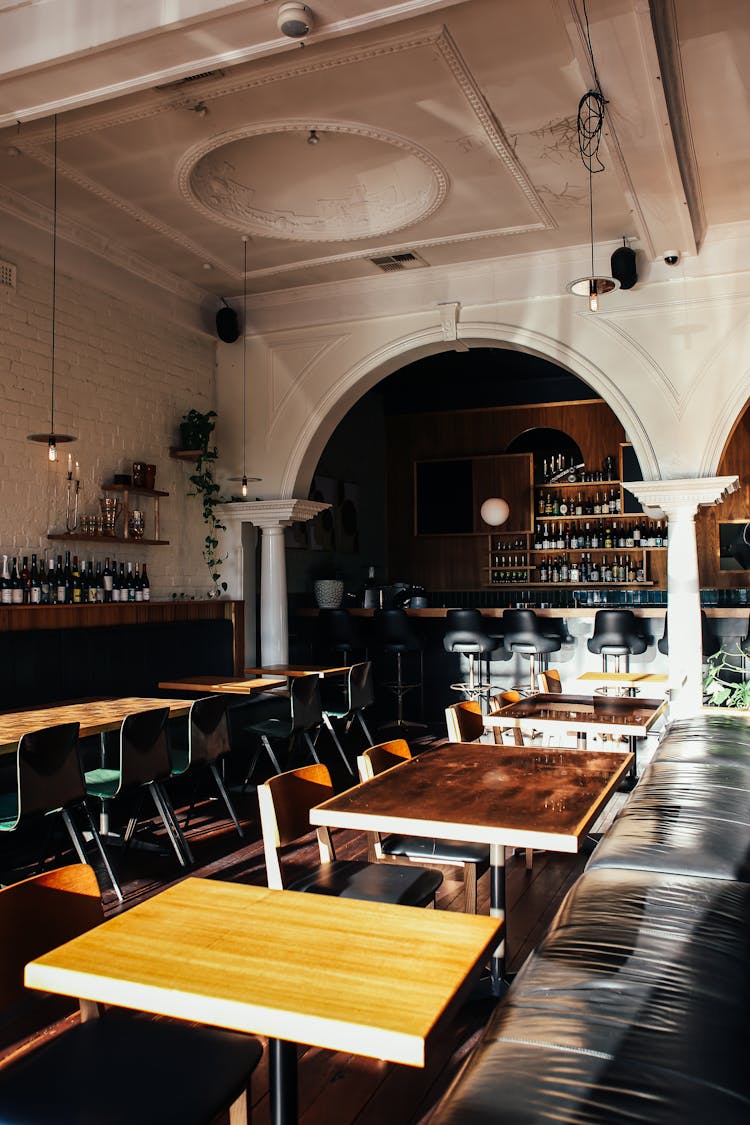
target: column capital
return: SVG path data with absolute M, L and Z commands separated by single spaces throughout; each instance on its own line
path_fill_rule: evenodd
M 647 508 L 658 508 L 670 518 L 678 511 L 688 511 L 694 515 L 698 506 L 711 505 L 721 502 L 725 496 L 739 489 L 739 480 L 736 475 L 732 476 L 690 478 L 666 480 L 623 482 L 623 487 L 634 494 L 639 501 Z
M 331 507 L 330 504 L 290 498 L 252 501 L 234 501 L 220 506 L 216 511 L 223 520 L 250 524 L 264 529 L 283 528 L 294 522 L 307 522 L 323 511 Z

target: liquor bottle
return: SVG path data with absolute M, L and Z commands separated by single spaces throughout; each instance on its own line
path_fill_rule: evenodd
M 548 526 L 545 522 L 543 531 L 542 548 L 546 550 L 550 549 L 550 540 L 549 535 Z
M 545 499 L 544 495 L 540 490 L 537 505 L 537 509 L 538 515 L 543 516 L 545 513 Z
M 557 538 L 555 541 L 555 547 L 558 551 L 564 549 L 564 538 L 563 527 L 562 523 L 558 523 L 558 531 Z
M 577 550 L 579 547 L 579 535 L 578 531 L 574 528 L 568 539 L 568 549 L 573 550 Z
M 52 559 L 45 561 L 40 570 L 41 600 L 41 604 L 46 605 L 53 604 L 52 598 L 54 578 L 54 567 Z
M 661 525 L 661 521 L 657 521 L 654 542 L 654 547 L 661 547 L 663 542 L 662 537 Z
M 560 579 L 560 575 L 559 566 L 557 558 L 555 558 L 552 563 L 551 574 L 551 579 L 552 583 L 558 583 Z
M 32 561 L 29 580 L 30 603 L 36 605 L 41 604 L 42 598 L 42 585 L 40 577 L 37 559 L 37 555 L 32 553 Z
M 548 579 L 548 574 L 547 565 L 546 561 L 542 561 L 539 572 L 539 581 L 543 584 L 547 583 Z
M 551 495 L 549 491 L 547 491 L 545 499 L 545 503 L 544 514 L 548 516 L 552 515 L 553 511 L 553 504 Z
M 74 555 L 72 565 L 71 584 L 72 604 L 81 604 L 82 598 L 82 585 L 78 561 L 78 557 Z
M 607 527 L 605 528 L 603 545 L 605 549 L 613 549 L 613 534 L 611 526 L 607 525 Z
M 118 566 L 116 560 L 113 560 L 112 565 L 112 581 L 111 598 L 112 602 L 119 603 L 121 600 L 121 592 L 122 594 L 118 570 Z
M 590 546 L 592 550 L 597 550 L 600 546 L 600 535 L 598 525 L 595 525 L 594 529 L 591 534 L 590 541 Z
M 11 604 L 11 586 L 10 573 L 8 563 L 8 555 L 2 555 L 2 574 L 0 578 L 0 604 Z
M 95 604 L 97 600 L 97 581 L 93 567 L 93 560 L 89 559 L 86 572 L 86 584 L 87 602 L 90 604 Z
M 106 557 L 104 567 L 102 574 L 103 596 L 103 602 L 109 604 L 112 600 L 113 578 L 112 571 L 110 567 L 110 557 Z
M 570 582 L 575 584 L 579 583 L 581 579 L 579 563 L 576 559 L 571 561 L 569 573 Z
M 55 571 L 55 600 L 56 604 L 64 604 L 65 600 L 65 573 L 61 554 L 58 553 Z
M 579 491 L 575 506 L 575 515 L 579 516 L 583 515 L 583 502 L 581 492 Z
M 562 557 L 560 564 L 560 582 L 569 582 L 569 568 L 568 564 L 567 557 Z
M 559 514 L 562 516 L 567 516 L 569 511 L 569 506 L 565 495 L 563 495 L 560 500 L 559 505 Z
M 595 559 L 590 562 L 589 573 L 589 581 L 593 583 L 598 583 L 600 579 L 597 561 Z
M 30 573 L 28 565 L 28 556 L 23 557 L 20 579 L 22 591 L 22 600 L 23 604 L 30 604 Z
M 584 539 L 584 548 L 588 550 L 592 548 L 590 526 L 588 522 L 585 524 Z
M 662 546 L 666 548 L 668 545 L 668 524 L 666 520 L 665 522 L 662 534 Z
M 560 515 L 560 501 L 559 497 L 556 492 L 552 500 L 552 515 Z
M 128 561 L 127 568 L 127 574 L 125 580 L 126 600 L 129 602 L 135 602 L 135 589 L 132 568 L 132 563 Z
M 23 604 L 23 590 L 17 566 L 17 560 L 14 556 L 12 562 L 10 585 L 11 585 L 11 604 L 18 605 Z
M 64 595 L 63 600 L 65 604 L 71 604 L 73 601 L 73 572 L 71 562 L 71 555 L 70 551 L 65 551 L 64 579 Z
M 143 601 L 146 602 L 150 601 L 150 584 L 148 576 L 146 563 L 144 561 L 143 565 L 141 578 L 142 584 Z
M 600 496 L 599 492 L 597 491 L 594 498 L 593 507 L 593 514 L 598 515 L 602 514 L 602 508 Z
M 137 602 L 142 602 L 143 598 L 143 592 L 139 565 L 136 561 L 133 581 L 134 591 L 134 600 Z
M 642 534 L 640 523 L 636 523 L 633 529 L 633 543 L 634 547 L 640 547 L 641 544 Z
M 101 560 L 97 560 L 95 574 L 95 592 L 96 590 L 95 600 L 97 604 L 102 604 L 104 601 L 104 589 L 103 574 Z

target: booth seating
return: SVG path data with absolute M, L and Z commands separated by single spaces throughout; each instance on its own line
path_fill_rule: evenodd
M 648 645 L 647 639 L 643 632 L 643 626 L 631 610 L 601 610 L 596 613 L 593 636 L 587 641 L 588 651 L 602 656 L 602 669 L 605 674 L 608 670 L 608 661 L 610 657 L 614 659 L 614 673 L 629 672 L 630 656 L 644 654 Z M 625 668 L 620 667 L 623 656 L 625 660 Z
M 553 1120 L 559 1123 L 627 1122 L 654 1125 L 715 1121 L 727 1125 L 744 1125 L 750 1118 L 750 1026 L 747 1019 L 750 989 L 750 722 L 738 715 L 707 713 L 671 724 L 637 788 L 591 856 L 586 870 L 566 897 L 546 937 L 526 963 L 492 1017 L 480 1043 L 431 1118 L 431 1125 L 536 1125 Z
M 544 627 L 534 611 L 530 609 L 510 609 L 503 612 L 503 635 L 505 649 L 529 658 L 529 694 L 536 693 L 536 681 L 537 661 L 542 666 L 537 670 L 545 670 L 549 653 L 560 651 L 562 643 L 561 636 L 546 636 Z

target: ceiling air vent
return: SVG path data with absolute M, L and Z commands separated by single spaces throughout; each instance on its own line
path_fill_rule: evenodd
M 0 286 L 16 289 L 16 266 L 6 261 L 0 260 Z
M 223 76 L 225 72 L 220 69 L 202 72 L 154 87 L 157 91 L 178 89 L 186 85 L 199 80 L 214 78 Z
M 427 263 L 421 258 L 413 252 L 408 251 L 390 255 L 375 257 L 370 259 L 375 266 L 384 272 L 393 272 L 426 267 Z

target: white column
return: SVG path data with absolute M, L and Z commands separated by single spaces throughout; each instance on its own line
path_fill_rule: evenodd
M 700 712 L 703 700 L 700 595 L 695 519 L 698 507 L 715 504 L 739 486 L 737 476 L 686 480 L 628 482 L 623 485 L 647 508 L 656 508 L 668 518 L 667 593 L 668 636 L 669 649 L 668 660 L 670 696 L 670 719 L 689 717 Z
M 260 631 L 261 650 L 258 662 L 266 665 L 288 662 L 288 609 L 284 528 L 295 522 L 306 522 L 331 505 L 304 500 L 287 500 L 238 501 L 221 506 L 222 517 L 228 528 L 232 525 L 251 524 L 261 530 Z M 254 605 L 248 606 L 246 601 L 246 618 L 252 620 L 254 616 Z

